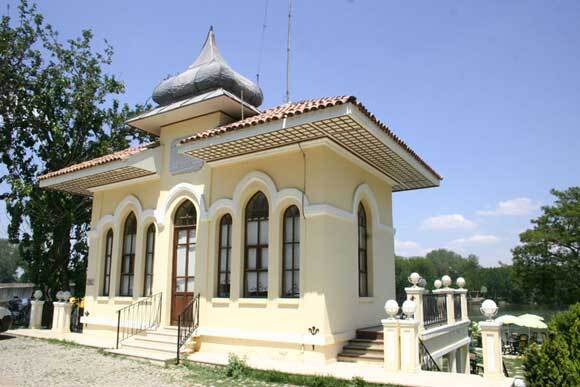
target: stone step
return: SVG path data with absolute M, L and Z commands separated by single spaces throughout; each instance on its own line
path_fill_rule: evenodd
M 350 342 L 356 343 L 367 344 L 372 344 L 383 345 L 384 341 L 382 339 L 378 340 L 366 339 L 359 338 L 355 338 L 350 340 Z
M 138 340 L 127 340 L 121 344 L 123 348 L 132 348 L 142 350 L 174 354 L 176 353 L 176 343 L 169 343 L 149 342 Z
M 177 338 L 178 333 L 177 330 L 173 331 L 174 330 L 170 330 L 163 328 L 159 328 L 161 329 L 153 330 L 147 330 L 144 335 L 151 336 L 161 336 Z
M 108 349 L 104 352 L 127 357 L 135 359 L 147 361 L 152 364 L 159 365 L 164 367 L 175 362 L 176 360 L 176 356 L 175 352 L 171 354 L 166 353 L 135 348 L 128 348 L 125 347 L 117 349 Z
M 176 345 L 177 341 L 177 337 L 172 336 L 160 335 L 137 335 L 132 338 L 137 341 L 168 344 L 172 344 Z
M 339 353 L 337 360 L 343 362 L 368 363 L 377 364 L 381 364 L 384 362 L 384 358 L 381 356 L 375 356 L 367 354 L 351 353 L 350 351 L 346 351 L 340 354 Z
M 379 354 L 383 354 L 384 352 L 384 345 L 382 344 L 363 344 L 354 342 L 348 342 L 343 348 L 343 350 L 347 350 L 366 351 L 375 353 Z

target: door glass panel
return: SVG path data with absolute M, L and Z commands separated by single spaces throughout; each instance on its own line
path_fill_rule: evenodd
M 259 281 L 258 286 L 259 292 L 267 292 L 268 288 L 268 273 L 266 272 L 260 272 L 259 275 Z
M 286 244 L 284 247 L 284 269 L 291 269 L 292 267 L 292 245 L 290 244 Z
M 252 245 L 256 245 L 257 243 L 258 223 L 257 221 L 251 221 L 247 223 L 247 244 Z
M 245 275 L 247 275 L 246 280 L 246 293 L 249 295 L 253 295 L 257 290 L 256 286 L 257 278 L 257 273 L 255 272 L 250 272 Z
M 294 267 L 295 269 L 299 269 L 300 265 L 300 245 L 295 245 L 294 250 Z
M 291 294 L 292 286 L 292 272 L 290 271 L 285 271 L 284 274 L 284 295 L 289 295 Z
M 189 243 L 195 243 L 196 241 L 196 229 L 194 228 L 189 230 Z
M 268 267 L 268 249 L 267 247 L 261 249 L 261 255 L 260 268 L 263 269 L 267 269 Z
M 175 291 L 178 292 L 185 292 L 186 289 L 185 288 L 186 285 L 185 278 L 176 278 L 175 283 Z
M 248 248 L 247 267 L 247 269 L 255 269 L 256 267 L 256 249 L 254 248 Z
M 268 244 L 268 221 L 266 220 L 267 221 L 262 221 L 260 224 L 260 244 Z
M 225 249 L 221 249 L 220 256 L 220 271 L 226 271 L 227 269 L 227 254 L 228 250 L 224 248 Z
M 289 242 L 292 241 L 292 218 L 286 216 L 285 221 L 284 236 L 284 240 L 285 242 Z
M 188 230 L 179 230 L 178 233 L 178 243 L 181 244 L 187 243 L 187 238 Z
M 188 264 L 188 275 L 190 276 L 194 276 L 195 274 L 195 245 L 189 245 Z
M 189 277 L 187 281 L 187 292 L 194 292 L 194 278 Z
M 179 276 L 185 276 L 186 262 L 186 246 L 179 246 L 178 245 L 177 250 L 176 269 L 177 267 L 176 275 Z

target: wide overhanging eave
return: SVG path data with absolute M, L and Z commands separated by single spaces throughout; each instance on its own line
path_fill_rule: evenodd
M 280 119 L 220 134 L 180 144 L 178 152 L 209 162 L 250 154 L 288 145 L 322 138 L 326 138 L 337 144 L 347 152 L 351 153 L 395 182 L 392 190 L 397 191 L 434 187 L 439 186 L 441 178 L 399 140 L 379 126 L 354 104 L 347 103 Z

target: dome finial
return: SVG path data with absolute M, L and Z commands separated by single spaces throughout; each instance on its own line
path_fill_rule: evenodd
M 263 96 L 260 87 L 231 68 L 222 56 L 217 46 L 213 26 L 210 26 L 205 42 L 197 58 L 185 71 L 160 83 L 153 92 L 153 100 L 161 105 L 165 105 L 195 96 L 203 94 L 216 89 L 224 89 L 239 97 L 243 96 L 244 101 L 256 107 L 262 103 Z

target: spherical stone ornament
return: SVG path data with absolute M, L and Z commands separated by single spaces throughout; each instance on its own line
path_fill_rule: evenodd
M 71 296 L 71 295 L 70 291 L 64 291 L 62 295 L 63 297 L 63 301 L 68 301 L 68 300 Z
M 418 283 L 418 286 L 423 288 L 427 285 L 427 281 L 423 278 L 421 278 Z
M 462 277 L 458 277 L 456 281 L 457 286 L 460 288 L 464 288 L 464 287 L 466 283 L 465 279 Z
M 40 300 L 40 299 L 43 295 L 42 291 L 41 290 L 37 290 L 33 293 L 33 297 L 36 301 Z
M 434 285 L 436 289 L 437 289 L 441 288 L 442 284 L 441 280 L 438 279 L 434 281 Z
M 402 308 L 402 310 L 405 315 L 408 318 L 413 318 L 414 315 L 416 310 L 416 305 L 415 301 L 411 300 L 407 300 L 403 303 Z
M 390 299 L 385 303 L 384 308 L 386 313 L 390 319 L 393 319 L 397 314 L 399 310 L 399 306 L 397 302 L 394 299 Z
M 414 272 L 408 277 L 408 281 L 415 286 L 418 284 L 421 278 L 421 277 L 418 273 Z
M 64 297 L 63 296 L 63 291 L 59 291 L 56 293 L 56 297 L 61 303 Z
M 487 299 L 482 302 L 480 309 L 480 311 L 487 319 L 489 321 L 493 320 L 493 317 L 497 314 L 498 310 L 498 308 L 496 304 L 493 300 L 489 299 Z
M 442 280 L 442 282 L 445 287 L 449 287 L 452 283 L 451 277 L 447 275 L 444 275 L 441 280 Z

